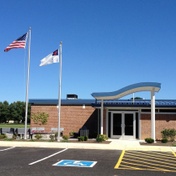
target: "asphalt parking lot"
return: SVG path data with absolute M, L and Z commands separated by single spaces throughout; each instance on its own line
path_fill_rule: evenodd
M 176 174 L 175 172 L 155 171 L 129 169 L 128 168 L 122 169 L 114 168 L 117 164 L 122 153 L 122 150 L 102 150 L 80 149 L 64 149 L 32 148 L 8 147 L 0 147 L 0 170 L 2 176 L 63 176 L 108 176 L 142 176 L 140 175 L 146 176 L 150 175 L 151 176 L 172 176 Z M 94 165 L 89 165 L 89 162 L 96 162 L 92 164 Z M 62 165 L 58 166 L 58 161 Z

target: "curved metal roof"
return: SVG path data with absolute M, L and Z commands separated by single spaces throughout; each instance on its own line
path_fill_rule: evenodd
M 159 91 L 161 87 L 161 83 L 153 82 L 140 82 L 142 83 L 138 83 L 130 85 L 116 91 L 110 92 L 99 92 L 90 94 L 96 99 L 99 100 L 109 100 L 118 99 L 127 95 L 130 94 L 137 92 L 144 91 L 152 91 L 157 92 Z

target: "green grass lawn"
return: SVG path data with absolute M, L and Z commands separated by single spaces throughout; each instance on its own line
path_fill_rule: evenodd
M 26 126 L 23 124 L 9 124 L 5 123 L 7 124 L 1 123 L 0 124 L 0 128 L 23 128 Z M 28 124 L 27 127 L 28 128 L 31 126 Z

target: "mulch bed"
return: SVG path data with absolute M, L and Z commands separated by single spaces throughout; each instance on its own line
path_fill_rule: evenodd
M 90 139 L 86 141 L 79 141 L 76 139 L 69 139 L 68 141 L 63 140 L 59 141 L 62 142 L 77 143 L 88 143 L 103 144 L 107 144 L 111 143 L 111 141 L 107 141 L 97 142 L 96 140 Z M 14 139 L 8 140 L 4 139 L 0 139 L 0 141 L 9 141 L 14 142 L 12 141 L 17 141 L 22 142 L 20 141 L 27 142 L 55 142 L 57 141 L 43 140 L 44 139 L 36 140 L 32 140 L 26 139 L 28 140 L 20 139 L 16 139 L 12 140 Z
M 140 142 L 140 145 L 144 145 L 153 146 L 171 146 L 171 147 L 175 146 L 176 148 L 176 141 L 172 142 L 168 141 L 167 143 L 163 143 L 160 141 L 156 141 L 156 143 L 150 143 Z
M 86 141 L 81 141 L 69 139 L 68 142 L 81 143 L 90 143 L 103 144 L 108 144 L 112 142 L 110 141 L 97 142 L 96 140 L 92 140 L 90 139 Z

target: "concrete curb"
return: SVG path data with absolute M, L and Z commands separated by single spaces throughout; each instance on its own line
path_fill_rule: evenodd
M 142 146 L 138 143 L 140 142 L 133 141 L 135 142 L 129 141 L 113 141 L 110 143 L 109 144 L 105 143 L 86 143 L 68 142 L 40 142 L 22 141 L 0 141 L 0 147 L 27 147 L 46 148 L 63 148 L 82 149 L 90 149 L 109 150 L 134 150 L 153 151 L 173 152 L 176 153 L 176 147 L 164 146 Z

